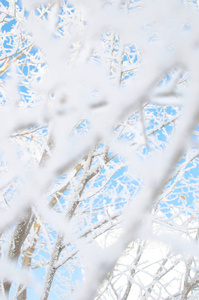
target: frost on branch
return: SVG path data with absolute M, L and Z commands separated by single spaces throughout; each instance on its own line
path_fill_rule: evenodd
M 30 299 L 121 299 L 197 299 L 199 294 L 198 259 L 198 141 L 199 92 L 198 83 L 199 74 L 198 35 L 198 1 L 84 0 L 58 1 L 10 1 L 2 0 L 0 6 L 0 24 L 1 28 L 0 51 L 0 196 L 0 256 L 0 262 L 7 270 L 0 272 L 0 298 L 21 300 Z

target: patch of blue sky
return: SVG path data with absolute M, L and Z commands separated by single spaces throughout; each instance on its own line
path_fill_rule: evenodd
M 9 53 L 13 54 L 13 50 L 14 40 L 13 36 L 7 36 L 4 40 L 3 45 L 6 56 L 7 57 L 8 55 L 6 54 L 11 54 Z
M 111 205 L 113 207 L 118 208 L 118 203 L 124 203 L 124 197 L 127 193 L 128 197 L 130 197 L 134 194 L 136 189 L 135 185 L 138 184 L 135 180 L 133 182 L 132 178 L 128 177 L 127 172 L 127 167 L 122 167 L 124 168 L 119 169 L 106 184 L 107 185 L 103 186 L 104 183 L 108 179 L 104 177 L 106 176 L 97 176 L 99 177 L 99 181 L 95 182 L 95 187 L 100 188 L 98 187 L 103 187 L 103 190 L 99 192 L 93 200 L 92 204 L 93 208 L 102 207 L 101 213 L 104 213 L 104 205 L 107 206 Z M 86 199 L 87 203 L 89 204 L 90 199 Z
M 34 47 L 31 47 L 28 53 L 28 55 L 26 54 L 28 57 L 30 61 L 32 56 L 33 58 L 34 56 L 34 60 L 35 58 L 39 63 L 40 61 L 40 51 L 41 51 L 38 47 L 34 45 Z M 31 46 L 30 43 L 29 44 L 27 40 L 28 45 L 27 43 L 27 47 Z
M 140 56 L 137 49 L 135 45 L 126 45 L 125 47 L 123 59 L 123 63 L 124 62 L 128 61 L 126 62 L 133 61 L 131 62 L 135 63 L 139 60 L 137 59 L 140 59 Z
M 121 81 L 122 81 L 121 83 L 122 87 L 125 83 L 125 81 L 129 79 L 134 77 L 135 75 L 136 77 L 137 71 L 138 70 L 131 69 L 133 70 L 124 71 L 122 72 Z
M 103 192 L 105 193 L 99 195 L 95 198 L 94 199 L 92 202 L 92 208 L 95 209 L 95 210 L 100 208 L 101 214 L 104 215 L 107 206 L 112 203 L 111 193 L 110 191 L 108 196 L 107 193 Z M 98 216 L 96 215 L 92 215 L 92 222 L 98 220 Z
M 186 171 L 184 177 L 185 175 L 185 179 L 193 178 L 194 179 L 198 179 L 199 177 L 199 171 L 198 164 L 199 162 L 197 157 L 196 160 L 194 162 L 190 162 L 187 166 L 188 171 Z
M 143 155 L 147 155 L 151 153 L 151 151 L 150 147 L 153 146 L 157 148 L 157 141 L 159 141 L 158 147 L 165 149 L 169 137 L 173 132 L 173 123 L 166 125 L 162 128 L 162 124 L 167 123 L 169 119 L 170 116 L 175 115 L 175 109 L 171 107 L 167 107 L 167 108 L 159 106 L 151 106 L 148 108 L 144 109 L 144 119 L 146 116 L 145 127 L 146 133 L 150 132 L 150 131 L 154 132 L 152 134 L 148 135 L 148 143 L 149 147 L 146 145 L 142 147 L 142 150 L 139 146 L 139 152 L 142 152 Z M 119 137 L 122 138 L 124 142 L 129 142 L 130 139 L 132 143 L 133 139 L 137 136 L 130 130 L 135 130 L 134 126 L 130 126 L 129 131 L 127 127 L 126 132 L 125 132 Z M 139 113 L 136 114 L 136 115 L 129 119 L 130 124 L 132 124 L 140 118 Z M 141 131 L 140 134 L 144 134 Z M 154 142 L 154 137 L 155 139 L 155 145 Z M 153 117 L 155 116 L 156 118 Z
M 9 57 L 10 53 L 12 54 L 12 59 L 16 58 L 21 52 L 11 53 L 13 52 L 14 42 L 15 44 L 14 37 L 12 36 L 8 36 L 10 37 L 6 37 L 4 41 L 4 51 L 5 49 L 4 57 Z M 34 67 L 30 65 L 31 66 L 28 66 L 22 63 L 18 70 L 17 71 L 20 76 L 20 69 L 22 72 L 24 67 L 24 75 L 27 76 L 28 74 L 28 69 L 26 68 L 29 68 L 29 70 L 34 71 L 36 75 L 38 73 L 38 69 L 34 66 Z M 9 74 L 10 70 L 9 68 L 1 75 L 1 79 L 4 80 L 6 79 L 8 74 Z M 27 58 L 24 53 L 24 55 L 18 60 L 22 62 L 23 62 L 24 58 L 28 59 Z M 27 79 L 23 78 L 24 81 Z M 4 64 L 3 62 L 2 67 Z
M 133 139 L 135 136 L 135 134 L 131 132 L 126 132 L 122 134 L 121 134 L 119 138 L 120 140 L 126 142 L 124 141 L 129 142 L 129 140 L 133 140 Z
M 172 216 L 171 207 L 167 206 L 165 206 L 161 205 L 161 211 L 168 219 L 172 218 Z
M 171 134 L 173 130 L 173 126 L 167 125 L 161 130 L 159 130 L 154 133 L 154 136 L 157 136 L 158 140 L 159 141 L 163 142 L 162 147 L 165 147 L 166 145 L 167 142 L 168 144 L 168 135 L 172 135 Z
M 29 103 L 30 98 L 31 98 L 29 90 L 25 85 L 20 85 L 19 87 L 21 98 L 21 100 L 27 103 Z
M 171 218 L 171 212 L 170 214 L 171 209 L 170 205 L 181 207 L 185 202 L 184 197 L 186 197 L 186 203 L 184 206 L 184 211 L 191 209 L 193 206 L 193 201 L 198 195 L 196 187 L 197 183 L 197 179 L 199 174 L 198 162 L 194 161 L 194 165 L 192 161 L 187 167 L 186 166 L 187 170 L 184 175 L 183 178 L 182 182 L 178 182 L 175 188 L 167 198 L 162 200 L 160 203 L 161 210 L 166 213 L 167 217 Z M 168 116 L 165 117 L 165 111 L 170 116 L 176 114 L 176 108 L 170 107 L 164 108 L 160 107 L 158 108 L 154 106 L 148 111 L 150 117 L 151 112 L 153 116 L 156 116 L 156 120 L 149 118 L 150 120 L 146 129 L 149 130 L 158 128 L 159 120 L 161 121 L 164 117 L 166 122 Z M 153 133 L 152 137 L 157 137 L 158 141 L 160 141 L 159 147 L 164 149 L 168 141 L 169 136 L 173 133 L 173 123 L 169 124 L 159 129 L 154 133 Z M 150 149 L 149 147 L 139 148 L 138 155 L 142 150 L 142 154 L 149 155 Z M 176 178 L 176 177 L 170 180 L 169 185 L 173 184 Z M 179 163 L 179 165 L 185 162 L 185 158 L 182 158 Z M 157 139 L 154 145 L 157 149 Z M 150 135 L 149 138 L 149 146 L 150 144 Z M 196 135 L 198 129 L 196 127 Z M 190 185 L 193 184 L 193 186 Z
M 122 166 L 124 167 L 120 167 L 115 173 L 112 177 L 112 180 L 118 179 L 119 176 L 120 178 L 124 176 L 125 175 L 126 175 L 127 170 L 127 166 Z M 113 160 L 115 159 L 115 163 L 116 162 L 116 158 L 115 157 Z M 119 161 L 118 162 L 119 164 Z
M 1 3 L 3 6 L 8 8 L 9 6 L 9 1 L 5 0 L 1 0 Z
M 66 4 L 64 6 L 63 4 L 60 10 L 60 14 L 59 18 L 62 16 L 60 15 L 67 13 L 69 15 L 73 15 L 75 11 L 75 6 L 74 8 L 73 4 L 68 1 L 62 1 Z
M 175 116 L 179 111 L 180 110 L 181 110 L 180 106 L 177 110 L 176 107 L 171 106 L 167 106 L 166 108 L 166 112 L 168 115 Z
M 40 70 L 36 67 L 33 67 L 29 65 L 24 65 L 20 67 L 21 71 L 25 77 L 23 77 L 23 81 L 22 79 L 20 87 L 23 86 L 30 89 L 31 92 L 31 85 L 32 81 L 35 81 L 40 82 L 41 78 L 39 71 Z M 19 75 L 21 75 L 20 72 Z M 40 98 L 39 96 L 38 99 Z
M 69 17 L 74 15 L 75 9 L 73 5 L 67 1 L 63 1 L 63 5 L 61 7 L 59 11 L 59 15 L 57 17 L 57 23 L 56 21 L 57 28 L 58 30 L 53 34 L 53 38 L 56 39 L 65 34 L 65 28 L 67 25 L 67 29 L 69 33 L 71 24 L 69 20 L 68 21 L 67 23 L 65 20 L 65 15 L 67 14 Z M 38 6 L 35 10 L 35 14 L 39 16 L 43 15 L 42 16 L 42 18 L 48 19 L 51 9 L 51 7 L 48 11 L 49 4 L 45 4 L 47 5 Z M 63 15 L 64 17 L 64 23 L 63 20 Z
M 118 198 L 114 200 L 116 201 L 115 202 L 114 205 L 112 205 L 114 209 L 116 209 L 120 210 L 124 208 L 125 208 L 126 204 L 127 206 L 128 200 L 125 198 Z
M 176 115 L 175 110 L 175 109 L 167 107 L 166 109 L 161 106 L 157 107 L 155 107 L 155 106 L 145 110 L 146 119 L 150 119 L 145 121 L 146 130 L 148 131 L 152 130 L 160 132 L 163 132 L 163 127 L 167 132 L 169 135 L 172 131 L 173 125 L 173 123 L 171 123 L 162 127 L 162 125 L 166 124 L 169 120 L 169 117 L 172 116 Z M 153 118 L 150 117 L 153 116 Z
M 22 0 L 16 0 L 16 4 L 21 11 L 23 7 L 22 6 Z
M 27 299 L 30 300 L 39 300 L 41 297 L 39 290 L 37 293 L 35 290 L 36 289 L 30 288 L 28 286 L 27 291 Z M 41 284 L 41 281 L 38 280 L 38 284 Z
M 2 33 L 5 33 L 11 31 L 14 25 L 16 25 L 17 21 L 10 16 L 7 16 L 6 19 L 6 23 L 1 27 L 2 31 Z
M 91 197 L 89 197 L 82 202 L 80 204 L 80 209 L 82 209 L 82 208 L 90 213 L 92 212 L 93 221 L 96 222 L 98 219 L 94 212 L 97 210 L 102 211 L 102 213 L 104 209 L 103 206 L 103 201 L 104 197 L 103 194 L 98 193 L 97 198 Z
M 46 5 L 41 5 L 43 6 L 39 6 L 35 8 L 35 14 L 36 16 L 40 16 L 42 13 L 42 9 L 40 8 L 46 8 Z M 47 19 L 47 15 L 49 13 L 44 14 L 43 18 Z
M 152 147 L 151 143 L 152 144 L 149 140 L 148 147 L 147 145 L 142 147 L 142 149 L 140 149 L 141 153 L 140 157 L 145 157 L 151 154 L 152 153 L 152 149 L 151 145 Z
M 41 266 L 39 268 L 35 268 L 31 270 L 32 275 L 34 276 L 35 280 L 39 287 L 42 287 L 42 284 L 44 280 L 44 277 L 46 273 L 46 268 Z M 37 291 L 33 288 L 28 287 L 27 290 L 27 299 L 32 300 L 40 299 L 41 295 L 41 291 Z M 39 264 L 39 261 L 38 262 Z
M 86 133 L 90 128 L 91 123 L 90 122 L 89 120 L 83 119 L 81 120 L 80 121 L 78 125 L 77 123 L 77 126 L 75 128 L 74 134 L 82 133 Z
M 74 283 L 77 281 L 82 281 L 83 278 L 82 273 L 82 269 L 75 266 L 74 269 L 74 271 L 72 275 L 72 279 Z
M 20 85 L 19 88 L 20 99 L 21 103 L 28 104 L 29 104 L 29 108 L 30 107 L 30 103 L 31 105 L 30 101 L 32 97 L 31 93 L 30 92 L 26 86 L 24 85 Z
M 38 70 L 35 66 L 27 65 L 27 64 L 23 66 L 22 65 L 21 69 L 24 75 L 29 77 L 30 79 L 32 77 L 30 73 L 32 71 L 38 72 Z M 24 79 L 25 82 L 27 79 Z
M 57 199 L 57 203 L 52 207 L 58 212 L 62 212 L 67 209 L 70 203 L 71 197 L 71 193 L 69 189 L 71 188 L 67 188 L 62 194 L 60 197 L 56 197 L 58 196 L 54 194 L 53 195 L 49 197 L 48 202 L 49 204 L 54 197 Z
M 161 208 L 161 210 L 166 211 L 167 211 L 168 214 L 172 210 L 172 206 L 181 208 L 185 213 L 191 214 L 193 213 L 194 203 L 198 198 L 199 194 L 199 192 L 197 188 L 197 183 L 198 175 L 199 171 L 197 166 L 191 170 L 187 171 L 181 180 L 179 180 L 175 186 L 171 191 L 159 204 Z M 173 185 L 173 184 L 176 179 L 176 177 L 175 177 L 169 182 L 168 187 Z M 191 174 L 192 172 L 196 173 L 194 178 L 192 180 L 192 176 Z M 187 168 L 190 167 L 190 163 L 187 167 Z M 167 216 L 171 218 L 171 215 Z
M 173 74 L 169 73 L 165 75 L 163 79 L 159 82 L 158 86 L 161 86 L 167 84 L 169 81 L 170 83 L 171 77 L 172 79 L 172 75 Z

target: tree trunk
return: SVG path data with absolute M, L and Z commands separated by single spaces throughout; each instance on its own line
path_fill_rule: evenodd
M 28 234 L 27 229 L 31 216 L 31 209 L 29 209 L 26 217 L 18 222 L 16 227 L 14 233 L 10 246 L 8 255 L 8 259 L 17 263 L 20 253 L 22 244 L 24 243 L 24 241 Z M 9 281 L 4 281 L 4 287 L 5 293 L 8 297 L 10 289 L 12 283 Z

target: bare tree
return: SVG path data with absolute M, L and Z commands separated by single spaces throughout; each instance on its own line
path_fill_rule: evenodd
M 195 299 L 199 297 L 198 254 L 198 159 L 199 79 L 198 30 L 198 1 L 141 1 L 121 0 L 50 1 L 40 0 L 4 1 L 0 5 L 1 42 L 0 47 L 0 120 L 1 124 L 0 169 L 0 208 L 0 256 L 0 291 L 2 299 L 73 299 L 77 300 L 110 299 Z

